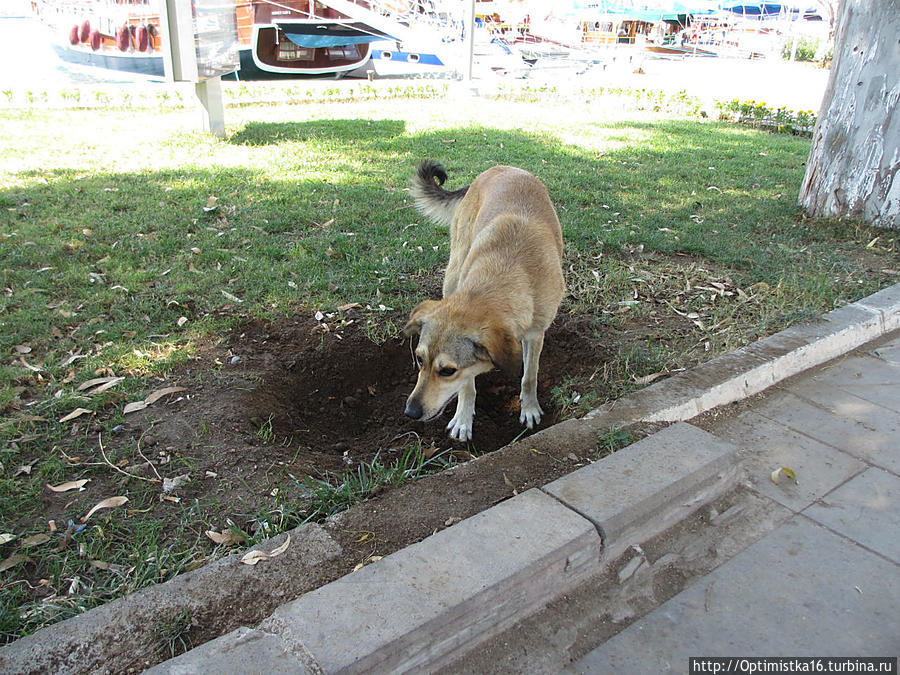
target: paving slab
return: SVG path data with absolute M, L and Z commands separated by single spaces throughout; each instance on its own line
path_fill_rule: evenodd
M 900 415 L 882 408 L 880 415 L 877 406 L 870 402 L 869 423 L 865 424 L 855 417 L 836 414 L 836 408 L 859 410 L 859 406 L 852 406 L 852 401 L 846 398 L 840 399 L 834 390 L 807 391 L 810 396 L 832 406 L 816 406 L 791 392 L 780 392 L 754 408 L 761 415 L 801 433 L 869 462 L 882 463 L 893 463 L 900 468 L 900 457 L 897 452 L 900 447 Z M 866 401 L 856 396 L 857 401 Z
M 887 360 L 870 356 L 861 356 L 839 361 L 809 376 L 809 380 L 822 388 L 836 387 L 896 412 L 900 412 L 900 389 L 897 385 L 897 379 L 900 372 L 900 367 Z
M 804 514 L 839 533 L 900 564 L 900 533 L 897 526 L 898 519 L 897 514 L 900 510 L 900 477 L 876 468 L 870 468 L 838 488 L 805 510 Z
M 145 675 L 207 675 L 213 673 L 217 675 L 247 675 L 251 673 L 264 673 L 268 675 L 322 675 L 323 671 L 306 655 L 297 655 L 289 651 L 279 637 L 245 627 L 238 629 L 145 671 Z
M 786 411 L 777 406 L 761 406 L 760 413 L 845 451 L 861 459 L 900 474 L 900 414 L 882 406 L 837 387 L 821 387 L 814 381 L 803 379 L 786 387 L 789 392 L 814 405 L 800 404 Z
M 746 460 L 747 471 L 751 484 L 761 493 L 798 513 L 833 489 L 865 469 L 866 465 L 856 458 L 751 410 L 713 426 L 713 433 L 741 447 L 741 454 Z M 777 485 L 771 478 L 773 471 L 785 466 L 795 471 L 797 482 L 782 476 Z
M 887 363 L 891 365 L 900 367 L 900 337 L 870 351 L 872 355 L 883 360 Z
M 569 673 L 647 673 L 686 672 L 690 656 L 885 656 L 898 654 L 900 639 L 896 624 L 900 595 L 898 566 L 801 516 L 797 516 L 636 622 L 574 664 Z
M 532 611 L 563 589 L 581 582 L 597 569 L 600 553 L 600 537 L 591 523 L 535 488 L 282 606 L 257 628 L 280 636 L 289 647 L 309 651 L 325 672 L 375 672 L 404 671 L 424 666 L 435 667 L 451 654 L 467 650 Z
M 601 460 L 578 470 L 545 486 L 543 490 L 594 523 L 602 534 L 605 559 L 615 559 L 633 544 L 643 541 L 665 529 L 736 484 L 741 475 L 735 446 L 684 422 L 668 427 Z

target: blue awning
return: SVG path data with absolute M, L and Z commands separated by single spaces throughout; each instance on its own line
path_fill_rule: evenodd
M 301 47 L 312 48 L 323 48 L 354 45 L 395 38 L 366 24 L 360 22 L 341 24 L 322 23 L 324 24 L 280 22 L 277 25 L 290 41 Z

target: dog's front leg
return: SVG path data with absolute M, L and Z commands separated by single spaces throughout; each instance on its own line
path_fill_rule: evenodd
M 451 437 L 461 441 L 468 441 L 472 439 L 472 431 L 476 393 L 474 377 L 465 382 L 458 395 L 457 408 L 454 416 L 447 425 Z
M 520 422 L 531 429 L 540 422 L 543 412 L 539 404 L 537 396 L 537 378 L 540 356 L 542 349 L 544 337 L 542 332 L 535 336 L 526 336 L 523 340 L 523 351 L 524 371 L 521 383 L 521 390 L 520 397 L 521 405 Z

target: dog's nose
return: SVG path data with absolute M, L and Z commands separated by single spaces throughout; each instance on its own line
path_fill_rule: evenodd
M 419 420 L 423 414 L 423 409 L 421 404 L 418 400 L 408 399 L 405 409 L 405 415 L 415 420 Z

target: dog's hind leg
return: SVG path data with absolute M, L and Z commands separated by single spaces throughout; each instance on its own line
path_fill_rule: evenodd
M 537 380 L 539 361 L 545 335 L 541 332 L 536 335 L 526 335 L 522 342 L 522 350 L 524 365 L 524 371 L 521 383 L 521 390 L 520 397 L 521 405 L 520 422 L 530 429 L 539 424 L 543 413 L 537 398 Z
M 474 377 L 468 380 L 463 386 L 458 395 L 457 408 L 454 416 L 450 421 L 447 426 L 450 431 L 450 436 L 461 441 L 468 441 L 472 439 L 472 432 L 475 404 L 476 393 Z

